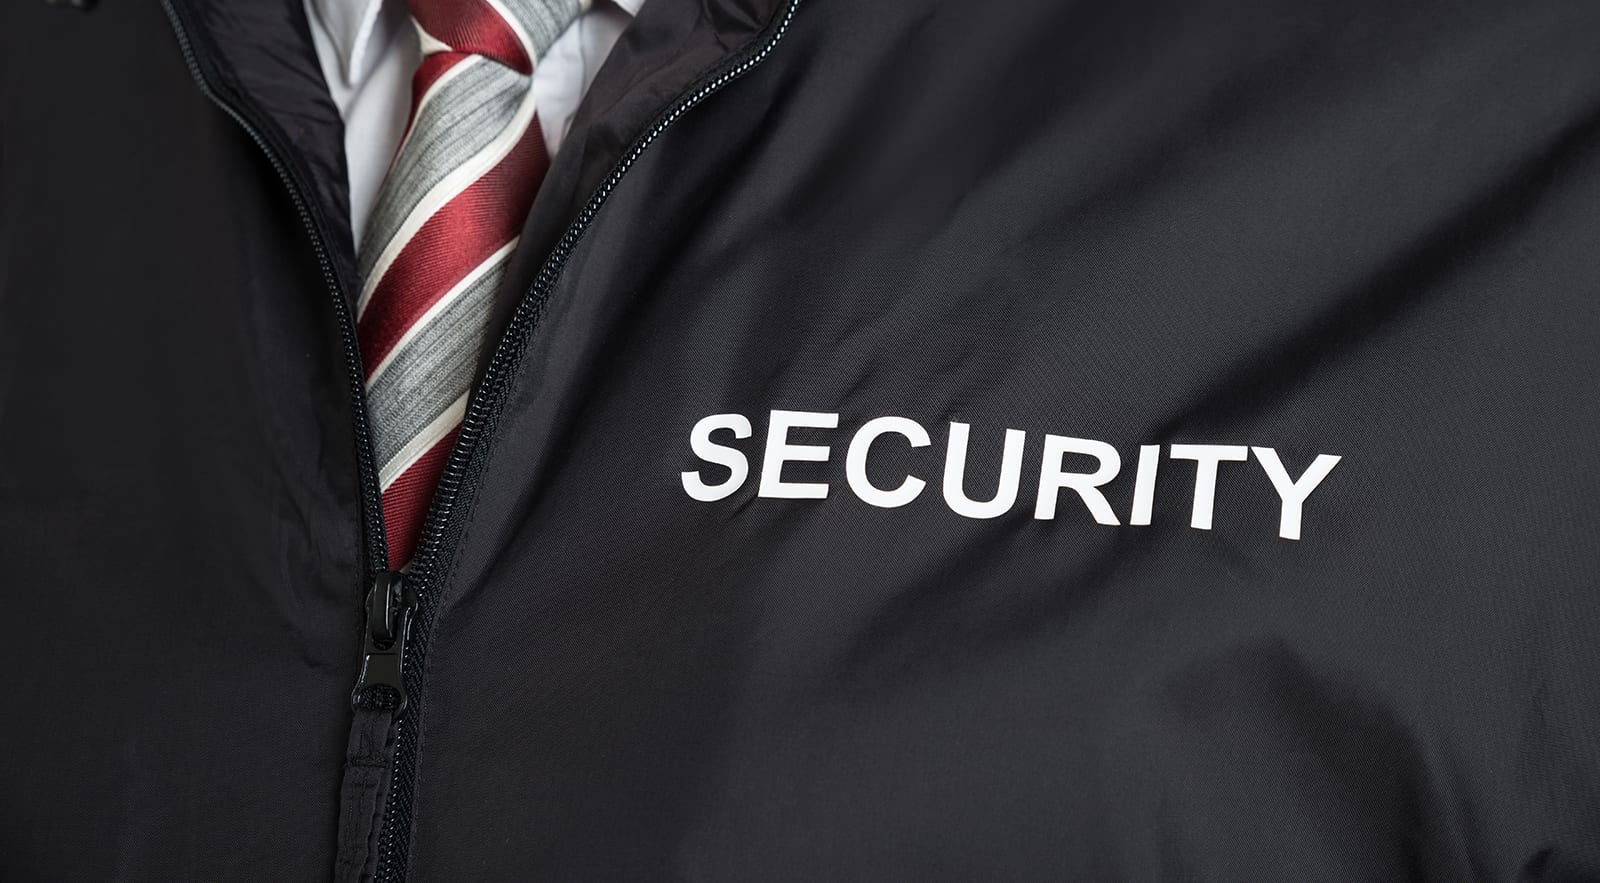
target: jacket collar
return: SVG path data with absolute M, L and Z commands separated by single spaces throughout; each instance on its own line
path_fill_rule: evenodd
M 600 72 L 580 107 L 566 142 L 542 185 L 507 277 L 504 301 L 496 305 L 496 320 L 507 315 L 562 230 L 630 145 L 673 100 L 720 66 L 750 49 L 791 0 L 655 0 L 638 8 L 639 15 Z M 347 296 L 354 299 L 354 246 L 349 230 L 348 191 L 343 122 L 329 93 L 312 42 L 305 0 L 164 0 L 191 46 L 193 66 L 208 90 L 233 111 L 251 120 L 277 158 L 291 167 L 313 205 Z
M 163 0 L 188 49 L 193 72 L 212 96 L 247 124 L 260 141 L 296 180 L 315 217 L 347 294 L 353 289 L 354 246 L 349 229 L 348 188 L 343 122 L 326 85 L 312 41 L 303 0 Z

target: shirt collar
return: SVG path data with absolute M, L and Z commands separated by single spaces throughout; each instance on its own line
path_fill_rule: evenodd
M 311 0 L 311 4 L 338 55 L 340 71 L 347 85 L 359 84 L 367 55 L 385 0 Z
M 310 0 L 312 6 L 338 54 L 340 71 L 347 85 L 356 85 L 360 80 L 385 2 L 399 3 L 403 0 Z M 645 0 L 597 0 L 610 3 L 632 17 L 637 15 Z M 592 1 L 583 3 L 586 10 L 592 5 Z

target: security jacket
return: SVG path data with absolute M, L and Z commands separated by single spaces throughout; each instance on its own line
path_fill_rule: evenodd
M 1600 880 L 1600 5 L 1586 0 L 1244 0 L 1234 1 L 650 0 L 600 73 L 527 220 L 460 433 L 409 570 L 388 563 L 351 316 L 355 282 L 340 120 L 321 79 L 300 0 L 104 0 L 95 8 L 6 0 L 0 18 L 0 880 L 905 880 Z

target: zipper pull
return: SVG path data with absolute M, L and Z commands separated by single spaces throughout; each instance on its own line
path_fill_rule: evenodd
M 407 707 L 408 698 L 402 680 L 403 657 L 417 598 L 403 574 L 395 571 L 382 571 L 377 576 L 367 596 L 363 659 L 357 682 L 351 694 L 352 706 L 362 706 L 364 694 L 381 706 L 393 706 L 396 716 Z

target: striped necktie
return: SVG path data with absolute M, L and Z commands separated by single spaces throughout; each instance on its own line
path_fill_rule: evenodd
M 408 0 L 424 56 L 413 79 L 410 121 L 380 193 L 357 259 L 363 286 L 357 303 L 357 333 L 362 357 L 391 566 L 397 569 L 409 562 L 437 483 L 461 425 L 473 376 L 485 339 L 491 302 L 550 160 L 534 108 L 532 74 L 536 60 L 579 13 L 584 0 Z

